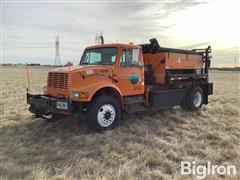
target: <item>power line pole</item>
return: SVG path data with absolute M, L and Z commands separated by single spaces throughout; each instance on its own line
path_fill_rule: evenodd
M 59 44 L 60 44 L 59 40 L 59 36 L 56 36 L 55 41 L 55 60 L 54 65 L 61 65 L 60 55 L 59 50 Z
M 237 61 L 237 56 L 235 54 L 234 64 L 234 68 L 236 68 L 238 64 Z

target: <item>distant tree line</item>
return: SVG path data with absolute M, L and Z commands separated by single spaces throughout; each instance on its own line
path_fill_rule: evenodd
M 73 63 L 69 61 L 65 64 L 63 65 L 42 65 L 39 63 L 28 63 L 24 64 L 20 63 L 4 63 L 0 64 L 2 66 L 20 66 L 24 65 L 33 66 L 45 66 L 58 67 L 69 66 L 73 66 Z

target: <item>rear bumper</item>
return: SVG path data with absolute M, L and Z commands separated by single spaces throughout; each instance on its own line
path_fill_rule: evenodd
M 68 115 L 72 114 L 72 103 L 70 100 L 60 99 L 55 98 L 46 96 L 44 95 L 38 95 L 40 94 L 35 95 L 27 93 L 27 104 L 31 105 L 30 106 L 29 111 L 33 113 L 37 116 L 43 116 L 51 114 L 63 114 Z M 60 103 L 65 105 L 64 108 L 60 106 L 60 107 L 56 105 Z

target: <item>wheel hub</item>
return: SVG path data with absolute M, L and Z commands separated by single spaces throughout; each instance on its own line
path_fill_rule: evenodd
M 103 127 L 107 127 L 111 125 L 114 121 L 116 116 L 116 112 L 114 107 L 110 104 L 106 104 L 100 107 L 98 112 L 97 114 L 97 118 L 99 125 Z
M 194 102 L 195 107 L 199 107 L 201 104 L 202 100 L 202 96 L 200 92 L 196 92 L 194 95 L 193 100 L 193 104 Z
M 104 117 L 107 121 L 108 120 L 110 119 L 112 114 L 111 113 L 110 111 L 106 111 L 104 115 Z

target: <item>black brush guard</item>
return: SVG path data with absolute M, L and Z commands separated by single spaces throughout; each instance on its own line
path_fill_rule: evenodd
M 29 111 L 35 114 L 35 117 L 40 117 L 45 119 L 49 119 L 53 117 L 51 116 L 58 114 L 67 115 L 71 115 L 72 113 L 72 102 L 69 100 L 55 98 L 44 95 L 38 95 L 40 94 L 34 95 L 27 92 L 27 104 L 31 105 L 30 106 Z M 57 102 L 63 102 L 67 104 L 67 109 L 58 109 L 57 106 Z

